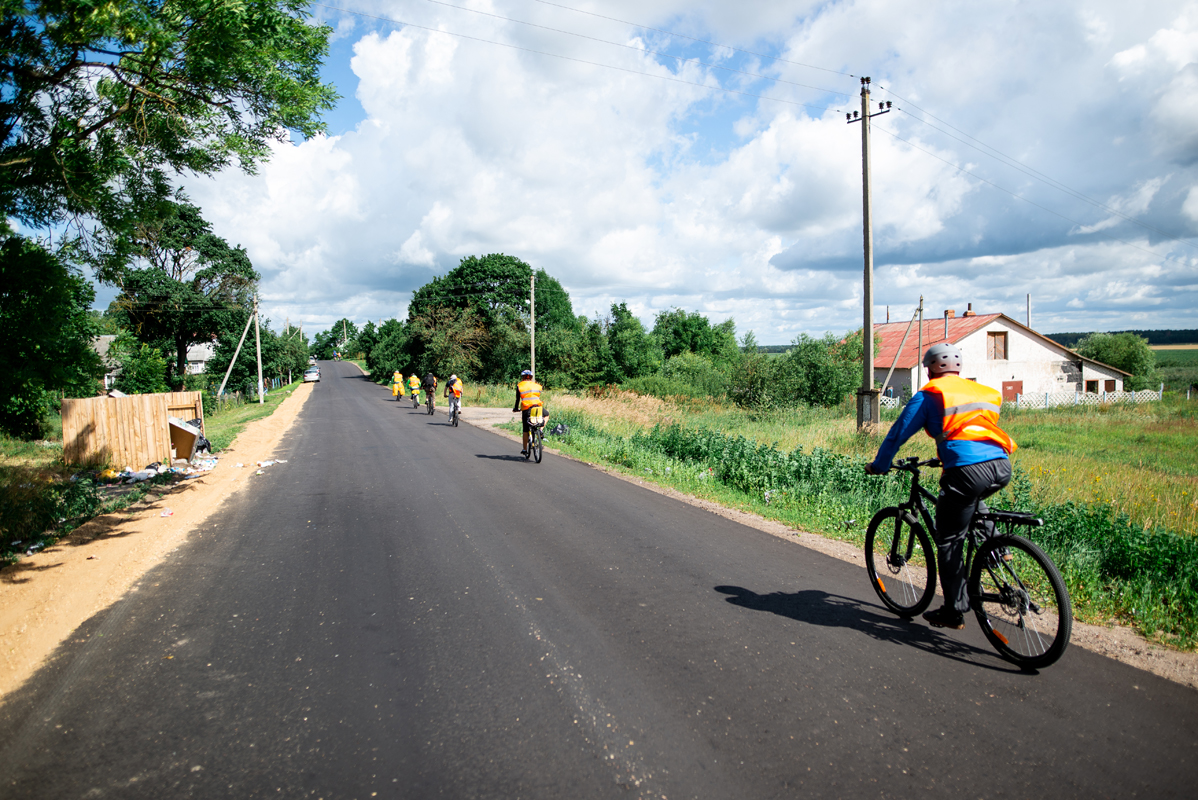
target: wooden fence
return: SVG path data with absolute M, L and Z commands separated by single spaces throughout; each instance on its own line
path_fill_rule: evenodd
M 139 469 L 154 462 L 171 463 L 171 435 L 167 417 L 175 417 L 187 421 L 198 418 L 203 422 L 203 405 L 201 392 L 173 392 L 122 397 L 100 397 L 81 399 L 63 399 L 62 404 L 63 458 L 67 463 L 110 464 L 118 468 L 126 466 Z

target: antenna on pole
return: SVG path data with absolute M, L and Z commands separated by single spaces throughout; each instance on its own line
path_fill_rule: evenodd
M 862 384 L 857 393 L 857 430 L 875 427 L 879 421 L 880 403 L 880 391 L 874 387 L 873 296 L 872 209 L 870 174 L 870 118 L 890 112 L 891 102 L 880 102 L 878 111 L 870 114 L 870 77 L 861 77 L 861 111 L 852 113 L 846 120 L 847 124 L 862 122 L 863 202 L 864 295 Z

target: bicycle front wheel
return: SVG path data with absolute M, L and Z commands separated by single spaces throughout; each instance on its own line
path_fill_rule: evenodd
M 895 507 L 880 510 L 870 522 L 866 535 L 865 554 L 868 575 L 877 595 L 888 609 L 900 616 L 910 618 L 919 614 L 929 606 L 935 594 L 936 580 L 936 565 L 933 547 L 924 528 L 910 516 L 910 512 Z
M 1059 572 L 1049 557 L 1035 544 L 1019 536 L 999 536 L 987 540 L 975 555 L 969 583 L 970 596 L 979 623 L 988 640 L 1004 658 L 1024 668 L 1035 669 L 1050 665 L 1059 659 L 1069 643 L 1072 623 L 1071 600 Z
M 533 431 L 530 445 L 533 457 L 536 463 L 540 463 L 543 455 L 543 432 L 538 428 Z

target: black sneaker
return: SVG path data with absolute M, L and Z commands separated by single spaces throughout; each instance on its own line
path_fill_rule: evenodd
M 959 612 L 947 606 L 942 607 L 923 614 L 923 618 L 927 621 L 934 627 L 960 630 L 964 628 L 964 616 L 962 612 Z
M 526 450 L 522 450 L 520 454 L 523 456 L 527 457 L 528 455 L 528 451 Z

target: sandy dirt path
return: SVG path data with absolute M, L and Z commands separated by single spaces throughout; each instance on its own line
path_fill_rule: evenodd
M 249 423 L 229 448 L 222 452 L 217 467 L 205 475 L 152 493 L 130 508 L 91 520 L 52 546 L 0 571 L 0 698 L 16 689 L 34 673 L 43 660 L 83 622 L 124 596 L 146 572 L 185 541 L 186 537 L 228 498 L 251 484 L 258 470 L 256 462 L 268 460 L 311 394 L 314 384 L 302 384 L 268 417 Z M 285 469 L 285 464 L 263 469 Z
M 1149 641 L 1129 627 L 1117 625 L 1105 626 L 1082 623 L 1075 620 L 1071 640 L 1073 644 L 1198 690 L 1198 653 L 1177 651 Z M 603 466 L 590 465 L 620 479 L 640 485 L 647 489 L 707 510 L 718 515 L 842 560 L 862 566 L 864 582 L 865 559 L 861 549 L 849 543 L 795 530 L 781 523 L 750 513 L 725 507 L 717 503 L 654 484 Z M 495 427 L 519 418 L 508 409 L 468 408 L 463 410 L 462 421 L 484 428 L 516 442 L 520 442 L 520 437 Z M 546 447 L 546 452 L 569 458 L 556 450 Z

